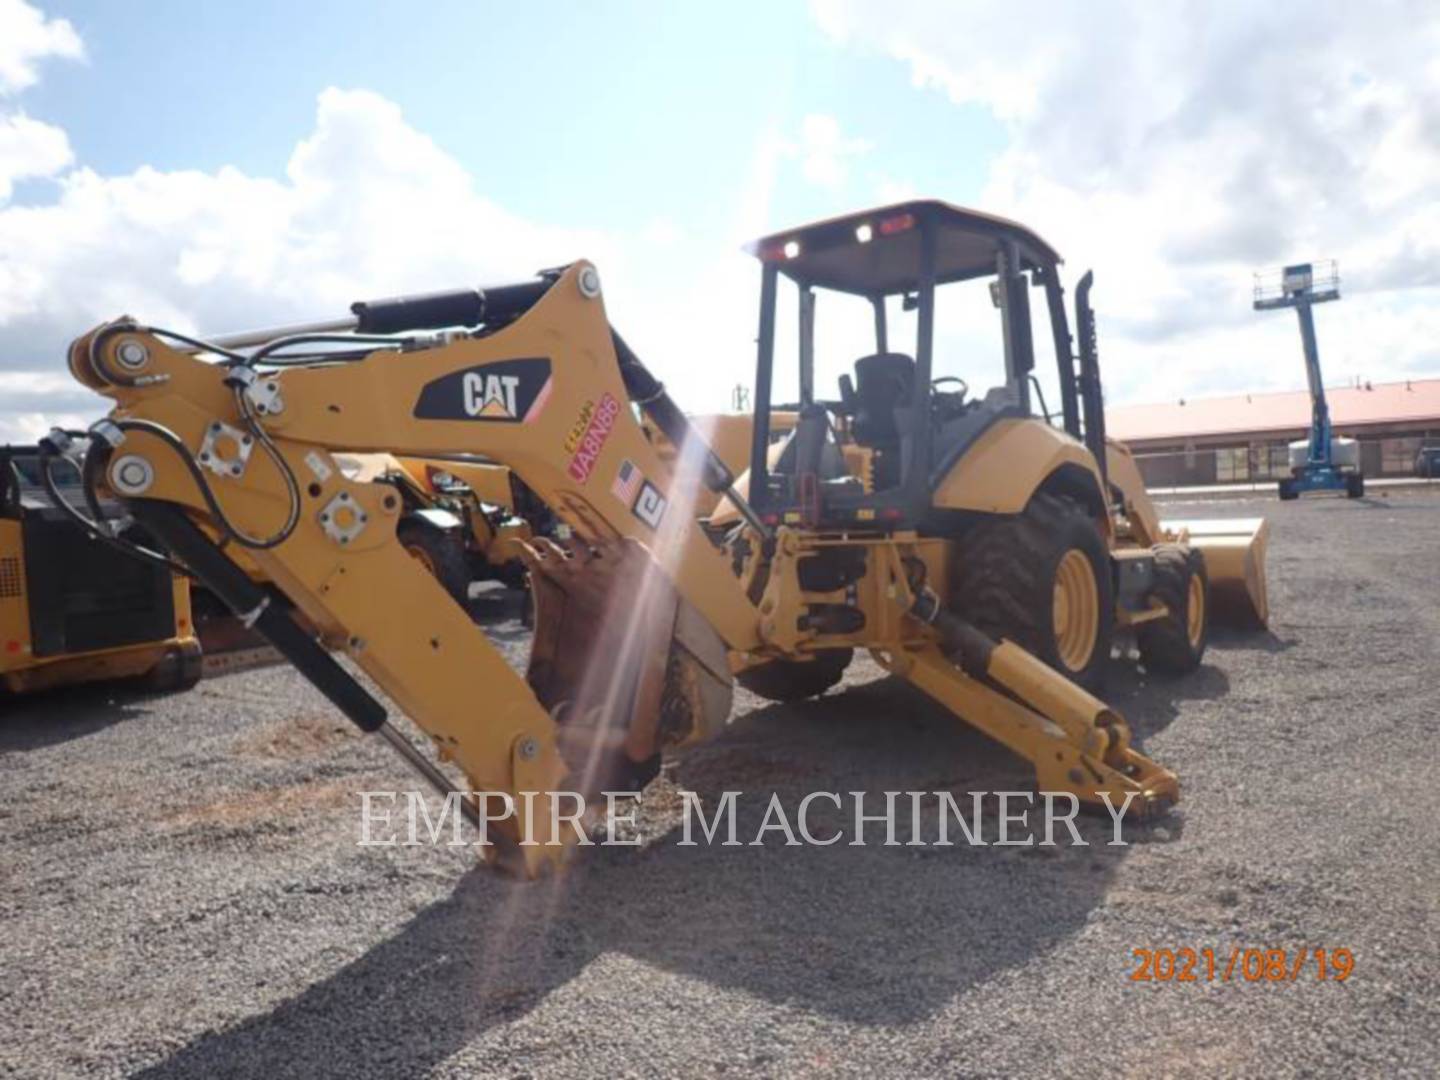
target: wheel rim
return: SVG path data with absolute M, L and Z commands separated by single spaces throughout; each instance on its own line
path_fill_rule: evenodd
M 1061 560 L 1055 575 L 1053 599 L 1053 620 L 1056 651 L 1061 662 L 1071 671 L 1082 671 L 1091 660 L 1099 634 L 1099 594 L 1090 560 L 1080 549 L 1070 549 Z
M 1206 597 L 1203 582 L 1198 574 L 1192 574 L 1187 591 L 1187 614 L 1186 619 L 1188 640 L 1192 648 L 1199 647 L 1205 623 L 1205 611 Z
M 407 545 L 406 552 L 429 573 L 433 576 L 438 576 L 435 563 L 429 552 L 419 545 Z

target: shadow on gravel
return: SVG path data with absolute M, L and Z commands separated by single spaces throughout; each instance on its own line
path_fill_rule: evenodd
M 1038 961 L 1085 926 L 1129 848 L 1114 846 L 1108 817 L 1078 819 L 1087 847 L 884 847 L 884 824 L 866 825 L 866 847 L 854 846 L 853 803 L 814 802 L 808 824 L 817 838 L 843 834 L 833 847 L 788 847 L 777 829 L 752 846 L 773 792 L 794 824 L 803 795 L 813 791 L 869 793 L 866 811 L 879 812 L 886 791 L 950 791 L 968 813 L 970 791 L 1029 791 L 1034 777 L 1026 764 L 896 680 L 882 679 L 796 706 L 772 706 L 741 716 L 718 738 L 687 753 L 648 794 L 642 819 L 658 816 L 664 833 L 641 848 L 595 847 L 558 879 L 520 885 L 478 868 L 461 879 L 449 897 L 424 909 L 397 933 L 325 981 L 229 1030 L 206 1035 L 142 1075 L 160 1079 L 226 1073 L 278 1076 L 417 1074 L 448 1058 L 495 1025 L 520 1019 L 607 953 L 782 1005 L 869 1025 L 919 1022 L 999 974 Z M 737 791 L 737 846 L 680 846 L 679 789 L 695 791 L 710 814 L 726 791 Z M 587 1010 L 626 1023 L 628 982 L 650 976 L 620 964 L 611 998 L 598 980 L 589 986 Z M 1183 685 L 1189 694 L 1224 694 L 1224 675 L 1208 668 L 1186 684 L 1135 685 L 1133 702 L 1151 707 Z M 1125 827 L 1130 842 L 1165 842 L 1179 824 L 1158 828 Z M 936 839 L 936 803 L 929 800 L 918 835 L 928 843 Z M 997 819 L 994 797 L 985 800 L 983 836 L 995 839 Z M 898 839 L 911 835 L 907 812 Z
M 0 697 L 0 753 L 31 751 L 91 735 L 117 723 L 145 713 L 144 702 L 157 694 L 124 681 L 112 683 L 97 683 L 51 689 L 15 697 Z
M 1216 627 L 1211 630 L 1208 647 L 1223 651 L 1259 651 L 1272 654 L 1282 653 L 1294 647 L 1299 641 L 1281 638 L 1268 628 L 1260 632 L 1226 627 Z
M 1122 661 L 1113 661 L 1107 673 L 1106 690 L 1102 696 L 1106 703 L 1118 710 L 1128 723 L 1137 748 L 1144 752 L 1146 738 L 1165 730 L 1179 715 L 1179 703 L 1186 701 L 1212 701 L 1225 697 L 1231 691 L 1228 676 L 1217 667 L 1206 663 L 1190 674 L 1180 678 L 1151 675 L 1142 671 L 1134 664 Z
M 530 602 L 529 592 L 503 587 L 485 589 L 469 599 L 466 604 L 466 609 L 476 623 L 485 628 L 488 636 L 506 642 L 517 642 L 528 638 L 532 634 L 530 629 L 522 624 Z

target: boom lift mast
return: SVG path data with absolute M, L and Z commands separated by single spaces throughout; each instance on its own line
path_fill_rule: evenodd
M 1279 495 L 1282 500 L 1294 499 L 1302 492 L 1320 490 L 1344 490 L 1351 499 L 1363 494 L 1363 475 L 1358 468 L 1353 442 L 1334 438 L 1320 364 L 1312 309 L 1313 305 L 1340 299 L 1338 272 L 1333 260 L 1314 265 L 1308 263 L 1286 266 L 1277 274 L 1256 274 L 1253 305 L 1255 310 L 1273 310 L 1290 306 L 1296 311 L 1301 336 L 1312 414 L 1307 441 L 1303 445 L 1293 444 L 1290 463 L 1292 475 L 1279 481 Z

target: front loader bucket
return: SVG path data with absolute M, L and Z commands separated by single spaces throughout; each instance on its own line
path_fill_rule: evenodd
M 661 749 L 707 737 L 727 721 L 733 696 L 725 649 L 717 634 L 678 596 L 647 550 L 633 541 L 579 542 L 567 549 L 541 538 L 522 545 L 522 556 L 531 574 L 535 627 L 527 678 L 538 699 L 557 722 L 557 742 L 568 767 L 573 788 L 591 797 L 600 791 L 638 791 L 658 770 Z
M 1250 519 L 1214 519 L 1161 522 L 1165 531 L 1200 551 L 1204 559 L 1210 588 L 1211 607 L 1216 623 L 1258 629 L 1267 626 L 1269 612 L 1265 567 L 1268 539 L 1268 522 L 1262 518 Z

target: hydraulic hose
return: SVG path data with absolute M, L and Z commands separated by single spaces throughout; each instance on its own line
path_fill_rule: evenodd
M 66 500 L 60 492 L 54 477 L 52 466 L 55 458 L 60 456 L 49 438 L 40 439 L 39 470 L 43 489 L 52 505 L 63 512 L 90 536 L 134 559 L 163 566 L 173 572 L 189 577 L 193 576 L 187 567 L 164 555 L 114 534 L 106 527 L 103 511 L 94 489 L 96 467 L 91 461 L 100 461 L 103 468 L 104 455 L 96 454 L 93 448 L 86 453 L 81 471 L 82 493 L 91 514 L 88 518 Z
M 155 436 L 172 448 L 185 466 L 196 484 L 209 512 L 226 535 L 242 546 L 254 550 L 267 550 L 277 546 L 290 536 L 298 522 L 301 503 L 297 484 L 292 472 L 282 458 L 278 461 L 291 493 L 291 507 L 285 523 L 273 536 L 258 540 L 245 534 L 232 523 L 218 502 L 208 480 L 182 440 L 167 428 L 155 422 L 139 419 L 128 419 L 115 422 L 121 431 L 141 431 Z M 270 451 L 278 458 L 279 452 L 270 445 Z

